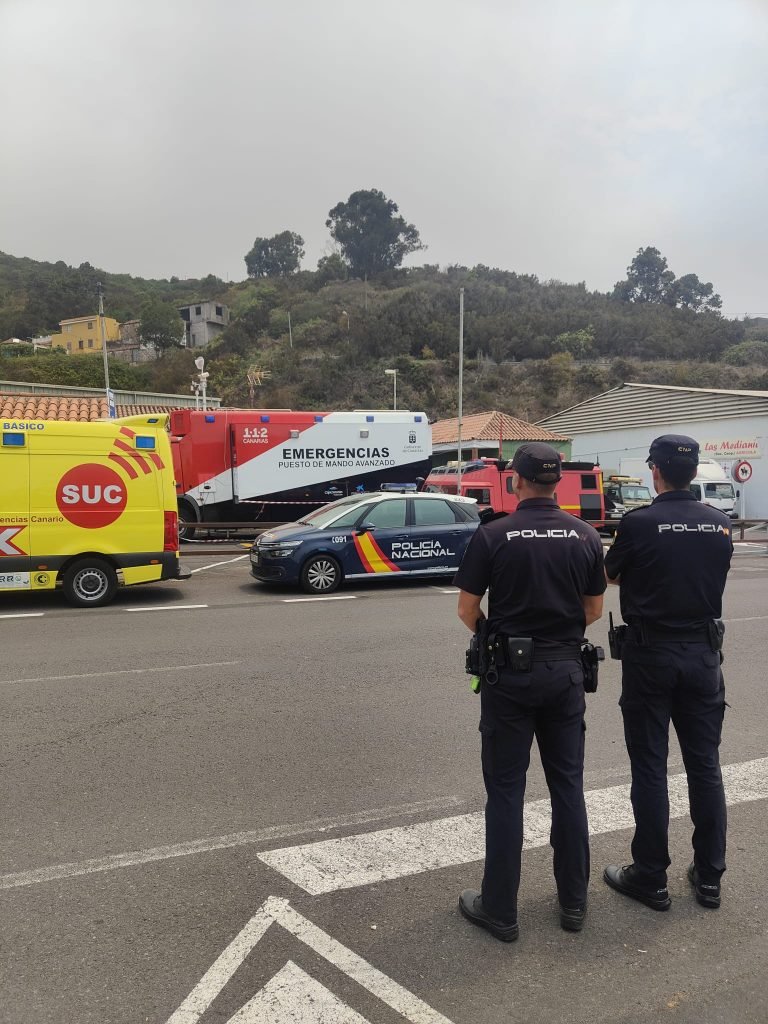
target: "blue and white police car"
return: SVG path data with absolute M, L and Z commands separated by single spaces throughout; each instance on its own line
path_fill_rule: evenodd
M 282 525 L 261 535 L 250 549 L 251 573 L 256 580 L 273 583 L 300 584 L 307 593 L 324 595 L 333 592 L 344 580 L 452 575 L 458 567 L 467 545 L 480 521 L 475 499 L 462 496 L 427 493 L 375 493 L 348 496 L 313 511 L 297 522 Z

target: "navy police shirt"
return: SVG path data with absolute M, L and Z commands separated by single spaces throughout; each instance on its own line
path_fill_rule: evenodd
M 721 615 L 723 593 L 733 550 L 730 519 L 723 513 L 698 501 L 689 490 L 676 490 L 659 494 L 651 505 L 627 512 L 619 523 L 614 542 L 605 559 L 607 575 L 612 579 L 620 578 L 620 598 L 622 617 L 630 624 L 641 619 L 663 628 L 682 629 L 697 629 Z
M 554 500 L 537 498 L 521 501 L 514 513 L 479 526 L 469 544 L 454 580 L 454 586 L 479 597 L 489 591 L 489 620 L 492 627 L 507 635 L 534 638 L 542 645 L 548 643 L 579 643 L 584 637 L 585 617 L 582 599 L 584 595 L 601 595 L 606 588 L 602 543 L 594 528 L 559 508 Z

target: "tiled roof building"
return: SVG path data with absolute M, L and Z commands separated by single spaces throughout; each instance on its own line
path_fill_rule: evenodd
M 88 422 L 108 417 L 107 398 L 64 397 L 16 394 L 10 395 L 0 393 L 0 417 L 5 420 L 33 419 Z M 170 407 L 164 406 L 136 405 L 117 405 L 117 415 L 122 416 L 168 412 Z
M 554 446 L 566 459 L 570 457 L 570 438 L 563 434 L 558 434 L 546 428 L 498 411 L 492 411 L 462 416 L 462 461 L 486 457 L 510 459 L 521 444 L 527 441 L 544 441 Z M 438 465 L 457 459 L 458 443 L 458 418 L 436 421 L 432 426 L 433 464 Z

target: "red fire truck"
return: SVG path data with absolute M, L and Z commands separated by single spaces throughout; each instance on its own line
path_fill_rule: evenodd
M 506 460 L 484 458 L 462 464 L 460 489 L 457 484 L 457 465 L 442 466 L 432 469 L 424 484 L 424 490 L 454 494 L 458 493 L 476 499 L 479 509 L 491 507 L 495 511 L 513 512 L 517 505 L 517 499 L 512 491 L 512 473 Z M 590 462 L 562 462 L 562 478 L 557 487 L 555 497 L 561 508 L 577 517 L 587 521 L 597 529 L 602 529 L 605 524 L 605 509 L 601 468 Z
M 187 409 L 172 412 L 170 426 L 179 515 L 180 532 L 189 539 L 196 524 L 211 521 L 293 521 L 312 509 L 353 493 L 375 491 L 398 485 L 422 483 L 430 470 L 431 428 L 424 412 L 365 410 L 332 413 L 282 410 L 229 410 L 195 411 Z

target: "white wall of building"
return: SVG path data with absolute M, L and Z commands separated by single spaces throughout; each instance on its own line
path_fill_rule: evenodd
M 605 472 L 618 470 L 621 458 L 646 458 L 651 441 L 656 437 L 666 433 L 684 434 L 695 438 L 701 446 L 701 457 L 712 458 L 721 464 L 730 477 L 731 470 L 742 458 L 750 463 L 753 473 L 748 484 L 733 484 L 739 495 L 738 507 L 741 518 L 768 518 L 768 416 L 749 416 L 739 418 L 692 422 L 685 425 L 676 424 L 666 428 L 660 426 L 625 428 L 586 433 L 575 433 L 572 445 L 572 460 L 597 459 Z M 737 450 L 747 452 L 743 457 L 736 455 Z

